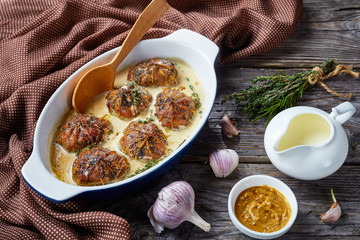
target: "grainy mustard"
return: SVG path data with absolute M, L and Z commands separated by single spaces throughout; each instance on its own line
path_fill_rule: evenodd
M 235 214 L 237 218 L 245 227 L 258 232 L 268 233 L 278 231 L 286 225 L 291 216 L 291 208 L 286 198 L 277 189 L 265 185 L 248 188 L 240 193 L 235 202 Z

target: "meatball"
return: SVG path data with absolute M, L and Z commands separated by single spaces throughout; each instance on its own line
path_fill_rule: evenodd
M 120 155 L 116 152 L 102 147 L 96 147 L 91 149 L 84 151 L 76 158 L 73 164 L 72 171 L 73 179 L 77 185 L 86 186 L 91 186 L 102 185 L 114 182 L 123 179 L 125 175 L 129 169 L 129 164 L 126 158 Z
M 161 123 L 163 127 L 174 129 L 178 129 L 180 127 L 186 126 L 190 123 L 193 116 L 196 110 L 196 104 L 195 100 L 191 97 L 180 91 L 175 89 L 170 89 L 168 88 L 158 94 L 155 105 L 156 111 L 155 115 Z
M 105 119 L 96 117 L 96 116 L 88 114 L 79 114 L 72 117 L 61 127 L 58 139 L 58 143 L 64 147 L 67 151 L 71 152 L 75 152 L 80 150 L 86 147 L 93 146 L 104 140 L 106 136 L 112 131 L 111 125 L 109 121 Z
M 160 158 L 165 154 L 167 141 L 164 134 L 155 124 L 151 122 L 145 123 L 141 123 L 137 121 L 132 121 L 127 127 L 124 131 L 124 135 L 120 138 L 120 146 L 123 152 L 131 158 L 135 159 L 156 160 Z
M 142 86 L 173 86 L 177 84 L 177 77 L 178 73 L 174 65 L 170 59 L 158 58 L 152 58 L 147 60 L 139 62 L 130 68 L 128 74 L 127 81 L 134 81 L 138 84 Z
M 135 84 L 129 84 L 125 86 L 118 89 L 114 89 L 107 93 L 106 98 L 106 104 L 111 114 L 116 116 L 122 119 L 131 119 L 137 116 L 148 109 L 151 102 L 153 98 L 151 94 L 144 88 L 134 83 Z

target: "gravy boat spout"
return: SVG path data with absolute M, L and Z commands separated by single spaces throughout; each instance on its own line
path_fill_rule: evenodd
M 313 180 L 322 178 L 328 176 L 336 171 L 342 165 L 346 158 L 348 151 L 348 141 L 344 130 L 341 125 L 349 119 L 355 111 L 355 107 L 350 102 L 346 102 L 334 108 L 331 115 L 319 109 L 310 107 L 295 107 L 284 110 L 274 117 L 269 124 L 265 132 L 265 150 L 271 162 L 282 172 L 294 178 L 305 180 Z

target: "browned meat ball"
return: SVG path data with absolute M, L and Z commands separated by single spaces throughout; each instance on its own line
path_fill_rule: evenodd
M 155 124 L 151 122 L 145 123 L 141 123 L 137 121 L 132 121 L 124 131 L 124 135 L 120 138 L 120 146 L 124 153 L 128 155 L 131 158 L 135 159 L 139 159 L 152 160 L 161 158 L 165 154 L 167 141 L 164 134 Z
M 73 163 L 72 171 L 73 179 L 77 185 L 85 186 L 89 186 L 102 185 L 118 181 L 124 178 L 129 169 L 129 164 L 126 158 L 120 155 L 116 152 L 102 147 L 96 147 L 80 153 Z
M 106 98 L 106 104 L 108 108 L 110 113 L 122 119 L 131 119 L 137 116 L 141 113 L 148 109 L 150 104 L 152 100 L 152 96 L 145 88 L 138 85 L 134 83 L 135 84 L 129 84 L 125 86 L 118 89 L 114 89 L 107 93 Z
M 139 62 L 130 68 L 128 74 L 127 81 L 135 81 L 138 85 L 145 86 L 173 86 L 177 84 L 177 77 L 178 73 L 174 65 L 170 59 L 160 58 L 152 58 L 147 60 Z
M 155 105 L 156 111 L 155 115 L 161 123 L 163 127 L 165 127 L 173 129 L 177 129 L 182 126 L 186 126 L 190 123 L 193 116 L 196 110 L 196 104 L 193 98 L 188 96 L 184 93 L 178 90 L 168 88 L 158 94 Z
M 96 117 L 96 116 L 88 114 L 79 114 L 72 117 L 62 126 L 58 139 L 58 143 L 63 146 L 66 150 L 70 152 L 74 152 L 82 149 L 86 147 L 95 145 L 104 140 L 105 136 L 110 133 L 111 133 L 112 129 L 109 121 L 105 119 Z

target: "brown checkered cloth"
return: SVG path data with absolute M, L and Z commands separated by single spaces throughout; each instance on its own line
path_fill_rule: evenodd
M 54 91 L 77 69 L 96 56 L 121 44 L 138 16 L 150 1 L 116 0 L 1 0 L 0 4 L 0 174 L 0 239 L 131 239 L 132 231 L 130 225 L 121 217 L 105 212 L 84 212 L 85 203 L 78 200 L 68 202 L 64 204 L 54 204 L 39 196 L 26 185 L 19 172 L 32 151 L 33 135 L 36 122 L 43 107 Z M 287 38 L 294 30 L 300 21 L 302 14 L 302 0 L 168 0 L 170 8 L 162 19 L 146 34 L 144 38 L 155 38 L 162 37 L 182 27 L 198 32 L 215 42 L 221 48 L 217 63 L 225 64 L 251 55 L 265 53 Z

